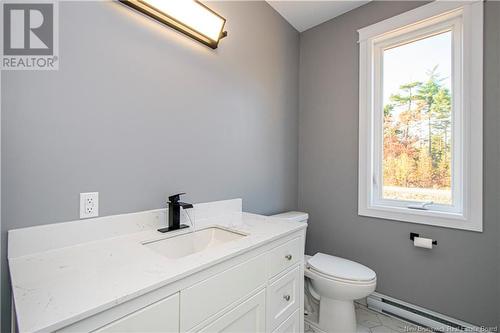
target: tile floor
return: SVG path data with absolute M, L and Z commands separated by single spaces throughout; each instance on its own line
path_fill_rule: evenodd
M 396 332 L 404 333 L 419 332 L 415 325 L 403 321 L 371 310 L 361 304 L 356 303 L 356 317 L 358 325 L 358 333 L 398 333 Z
M 371 310 L 366 307 L 366 305 L 362 303 L 355 303 L 358 328 L 358 333 L 417 333 L 423 331 L 418 331 L 417 327 L 414 325 L 386 315 Z M 305 331 L 308 333 L 313 333 L 315 332 L 314 328 L 306 324 Z

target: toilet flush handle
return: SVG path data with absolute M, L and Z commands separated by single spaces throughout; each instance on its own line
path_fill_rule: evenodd
M 291 297 L 290 295 L 284 295 L 283 297 L 287 302 L 290 301 Z
M 290 261 L 291 259 L 292 261 L 292 255 L 290 254 L 286 255 L 285 254 L 285 258 Z

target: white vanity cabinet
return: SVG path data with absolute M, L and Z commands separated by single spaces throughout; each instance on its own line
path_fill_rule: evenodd
M 232 332 L 304 332 L 303 260 L 306 228 L 305 223 L 243 212 L 241 198 L 194 205 L 197 227 L 193 230 L 181 230 L 166 234 L 158 233 L 158 228 L 164 227 L 168 211 L 164 209 L 101 217 L 12 230 L 8 231 L 8 258 L 15 320 L 12 332 L 56 332 L 60 333 L 109 332 L 137 333 Z
M 265 290 L 261 290 L 260 292 L 246 300 L 235 308 L 229 311 L 211 323 L 199 330 L 194 330 L 197 332 L 225 332 L 229 333 L 240 332 L 265 332 L 265 317 L 266 313 L 265 308 L 266 303 Z
M 247 332 L 288 333 L 303 332 L 303 276 L 304 230 L 300 230 L 217 264 L 204 271 L 199 272 L 145 295 L 146 301 L 139 297 L 59 330 L 63 332 L 233 332 Z M 170 293 L 165 296 L 157 296 L 161 293 Z

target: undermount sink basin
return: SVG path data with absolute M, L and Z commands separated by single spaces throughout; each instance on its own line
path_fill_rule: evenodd
M 164 239 L 143 243 L 144 245 L 168 258 L 173 259 L 184 257 L 196 253 L 215 247 L 228 242 L 240 239 L 246 236 L 246 235 L 237 232 L 231 231 L 217 227 L 211 227 L 205 229 Z

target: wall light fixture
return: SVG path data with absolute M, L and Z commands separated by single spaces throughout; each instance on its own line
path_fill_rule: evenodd
M 220 39 L 227 36 L 227 32 L 223 30 L 227 20 L 200 2 L 195 0 L 120 0 L 120 2 L 150 17 L 163 23 L 214 49 L 217 48 Z

